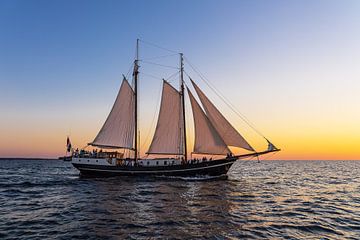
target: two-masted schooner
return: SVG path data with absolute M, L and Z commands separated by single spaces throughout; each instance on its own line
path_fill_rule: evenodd
M 133 176 L 139 175 L 192 176 L 204 175 L 215 176 L 225 175 L 237 159 L 257 156 L 273 152 L 280 151 L 266 139 L 268 143 L 268 150 L 257 152 L 230 123 L 215 106 L 191 78 L 190 80 L 202 105 L 196 99 L 191 91 L 187 88 L 188 95 L 190 99 L 194 124 L 194 139 L 193 154 L 202 155 L 202 158 L 188 158 L 186 129 L 185 106 L 185 92 L 183 54 L 179 52 L 180 58 L 180 89 L 176 89 L 167 81 L 163 81 L 161 101 L 157 124 L 152 141 L 147 152 L 147 158 L 139 157 L 138 103 L 139 58 L 138 54 L 139 40 L 137 40 L 137 52 L 133 70 L 133 87 L 124 76 L 124 78 L 114 104 L 105 122 L 96 137 L 89 145 L 94 147 L 93 151 L 77 150 L 72 152 L 72 164 L 80 171 L 81 175 L 100 176 L 126 175 Z M 242 155 L 233 155 L 229 146 L 242 148 L 250 152 Z M 125 151 L 132 153 L 128 157 L 124 155 Z M 152 158 L 148 156 L 157 156 Z

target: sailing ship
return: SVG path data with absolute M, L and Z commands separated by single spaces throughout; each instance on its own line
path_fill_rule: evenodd
M 145 158 L 139 157 L 138 94 L 139 66 L 139 38 L 136 45 L 136 56 L 133 69 L 133 87 L 124 76 L 122 83 L 114 104 L 105 122 L 94 140 L 87 144 L 95 149 L 91 152 L 83 150 L 72 152 L 72 165 L 79 170 L 81 175 L 90 176 L 109 176 L 124 175 L 129 176 L 148 175 L 171 176 L 197 176 L 201 175 L 216 176 L 226 175 L 228 171 L 235 161 L 279 151 L 270 141 L 265 138 L 268 144 L 268 149 L 261 151 L 256 151 L 248 142 L 231 124 L 222 114 L 193 80 L 190 80 L 200 101 L 201 105 L 187 86 L 186 87 L 192 111 L 194 127 L 194 146 L 190 156 L 203 156 L 199 158 L 188 157 L 186 129 L 185 104 L 184 59 L 183 54 L 179 52 L 180 60 L 180 88 L 176 89 L 168 82 L 163 80 L 161 100 L 157 123 L 153 137 Z M 247 150 L 248 154 L 234 155 L 229 147 L 237 147 Z M 148 156 L 156 156 L 151 158 Z

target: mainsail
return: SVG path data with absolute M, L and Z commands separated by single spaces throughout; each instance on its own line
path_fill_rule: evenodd
M 203 111 L 192 94 L 188 88 L 188 91 L 192 108 L 193 115 L 194 121 L 195 135 L 194 148 L 193 153 L 200 154 L 216 154 L 223 155 L 227 154 L 231 152 L 208 118 Z
M 147 153 L 150 154 L 172 154 L 181 155 L 185 153 L 183 153 L 182 134 L 183 126 L 182 122 L 181 99 L 180 93 L 166 81 L 164 81 L 163 86 L 161 104 L 156 129 L 153 137 L 152 142 Z
M 100 131 L 92 143 L 88 143 L 91 145 L 100 147 L 117 148 L 122 148 L 133 149 L 134 133 L 134 94 L 133 90 L 130 85 L 125 78 L 122 83 L 118 94 L 116 100 L 108 117 L 105 122 Z
M 255 151 L 250 145 L 240 134 L 228 121 L 213 104 L 200 89 L 191 79 L 191 81 L 196 91 L 208 117 L 214 127 L 226 144 L 227 146 L 240 147 L 250 151 Z

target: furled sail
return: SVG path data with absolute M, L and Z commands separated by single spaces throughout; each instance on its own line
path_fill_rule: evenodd
M 191 79 L 191 81 L 196 91 L 203 106 L 208 117 L 216 130 L 220 135 L 226 144 L 227 146 L 240 147 L 250 151 L 255 151 L 250 145 L 240 134 L 228 121 L 213 104 L 200 89 Z
M 192 108 L 193 115 L 194 121 L 195 135 L 194 148 L 193 153 L 202 154 L 216 154 L 223 155 L 227 154 L 231 152 L 225 143 L 212 124 L 188 88 L 188 91 Z
M 108 117 L 105 122 L 100 131 L 94 140 L 90 145 L 101 147 L 116 148 L 126 148 L 131 149 L 133 148 L 134 134 L 134 103 L 135 99 L 133 90 L 130 85 L 125 78 L 122 83 L 118 94 L 116 100 Z
M 161 104 L 156 128 L 151 144 L 147 153 L 150 154 L 170 154 L 183 155 L 182 134 L 182 130 L 183 126 L 182 122 L 181 99 L 180 93 L 166 81 L 164 81 L 163 86 Z

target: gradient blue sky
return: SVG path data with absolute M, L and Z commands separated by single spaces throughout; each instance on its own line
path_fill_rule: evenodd
M 279 157 L 283 159 L 291 158 L 308 159 L 317 158 L 346 159 L 360 158 L 360 66 L 360 1 L 154 1 L 32 1 L 0 0 L 0 82 L 1 86 L 0 103 L 0 156 L 56 156 L 63 153 L 65 136 L 70 133 L 75 144 L 80 146 L 92 140 L 110 110 L 121 80 L 121 74 L 127 72 L 134 57 L 136 37 L 172 49 L 182 51 L 207 77 L 224 94 L 266 135 L 285 150 Z M 145 132 L 158 98 L 160 80 L 143 77 L 141 84 L 142 101 L 145 112 L 142 119 Z M 239 129 L 243 127 L 241 121 L 224 108 L 224 112 Z M 160 70 L 149 69 L 150 73 L 164 77 Z M 178 61 L 175 57 L 169 65 L 176 65 Z M 206 92 L 206 84 L 198 83 Z M 210 94 L 211 98 L 216 101 L 216 96 Z M 145 46 L 140 53 L 148 51 Z M 159 50 L 158 55 L 165 54 Z

